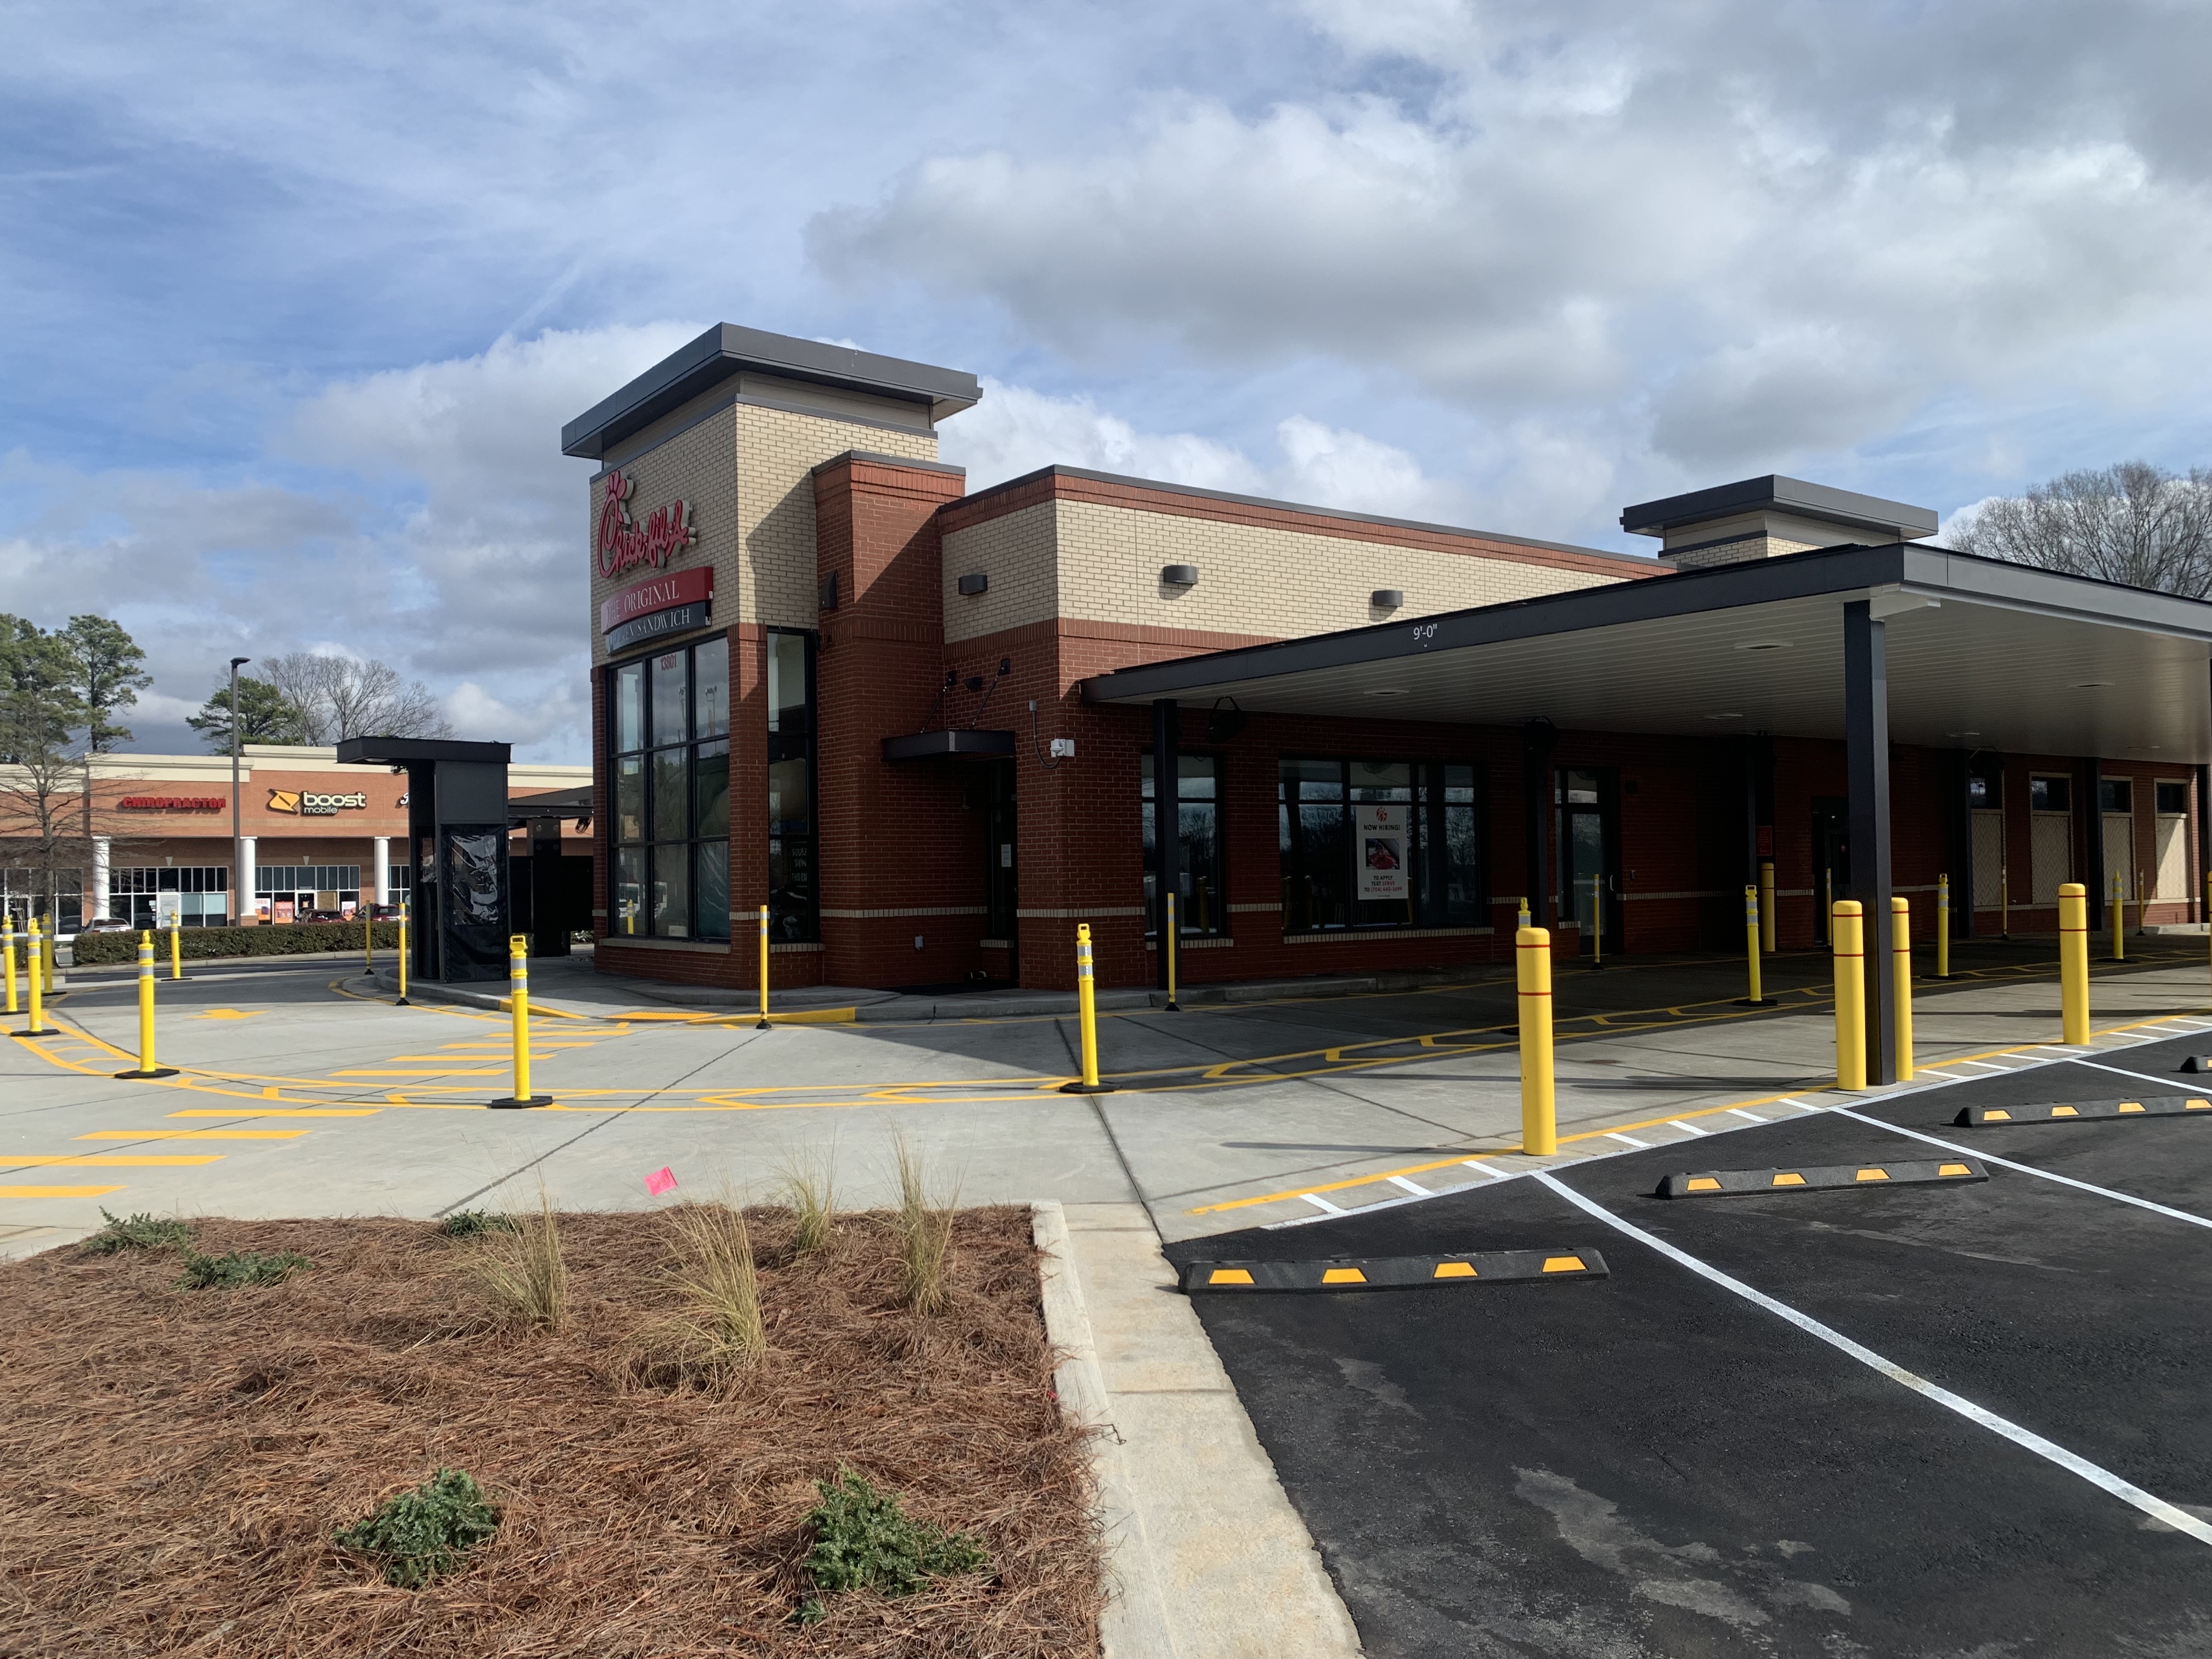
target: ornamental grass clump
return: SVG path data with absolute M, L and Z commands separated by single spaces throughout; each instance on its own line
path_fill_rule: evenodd
M 503 1314 L 529 1326 L 548 1330 L 559 1328 L 567 1312 L 568 1276 L 556 1215 L 549 1194 L 542 1189 L 538 1213 L 511 1218 L 511 1227 L 485 1231 L 469 1268 L 485 1294 Z
M 334 1534 L 335 1544 L 374 1562 L 388 1583 L 401 1589 L 417 1589 L 462 1565 L 468 1552 L 495 1534 L 501 1516 L 475 1480 L 465 1471 L 441 1468 L 420 1486 L 387 1499 L 365 1518 Z
M 309 1257 L 294 1251 L 267 1252 L 233 1251 L 214 1257 L 187 1249 L 183 1256 L 184 1272 L 178 1287 L 194 1291 L 210 1288 L 232 1289 L 274 1285 L 281 1282 L 296 1270 L 313 1266 Z
M 665 1280 L 680 1298 L 680 1310 L 647 1331 L 635 1370 L 641 1381 L 661 1384 L 733 1382 L 759 1364 L 767 1351 L 757 1266 L 744 1215 L 734 1204 L 721 1202 L 678 1206 L 666 1213 L 665 1227 L 675 1260 Z
M 900 1201 L 893 1219 L 901 1243 L 904 1303 L 919 1314 L 933 1315 L 943 1311 L 950 1299 L 948 1273 L 957 1190 L 935 1204 L 928 1192 L 921 1159 L 902 1138 L 896 1142 L 895 1152 Z
M 179 1219 L 157 1218 L 143 1212 L 126 1217 L 118 1217 L 100 1208 L 106 1226 L 82 1241 L 84 1249 L 104 1255 L 130 1250 L 187 1247 L 192 1236 L 189 1225 Z
M 813 1253 L 828 1243 L 835 1212 L 833 1155 L 811 1152 L 793 1156 L 779 1171 L 777 1194 L 793 1212 L 794 1224 L 789 1253 L 795 1258 Z
M 804 1523 L 813 1540 L 805 1566 L 818 1594 L 802 1603 L 797 1616 L 805 1623 L 825 1616 L 823 1595 L 864 1589 L 894 1597 L 912 1594 L 932 1579 L 987 1569 L 989 1556 L 976 1539 L 967 1534 L 948 1534 L 937 1526 L 907 1516 L 896 1496 L 877 1492 L 864 1477 L 842 1466 L 836 1479 L 817 1482 L 820 1500 Z

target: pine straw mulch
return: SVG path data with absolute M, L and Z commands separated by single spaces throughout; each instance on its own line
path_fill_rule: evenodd
M 194 1223 L 199 1249 L 301 1250 L 316 1265 L 270 1288 L 179 1291 L 173 1250 L 94 1255 L 71 1246 L 0 1267 L 0 1652 L 28 1656 L 1092 1656 L 1102 1577 L 1079 1436 L 1063 1425 L 1052 1392 L 1028 1212 L 1005 1206 L 962 1212 L 955 1225 L 950 1308 L 926 1320 L 901 1308 L 896 1237 L 884 1218 L 842 1215 L 823 1250 L 789 1262 L 787 1212 L 750 1210 L 770 1354 L 748 1382 L 722 1393 L 641 1387 L 623 1354 L 669 1307 L 665 1223 L 653 1214 L 568 1214 L 560 1224 L 570 1273 L 568 1322 L 551 1334 L 495 1325 L 461 1263 L 474 1242 L 443 1240 L 428 1224 L 392 1219 Z M 809 1590 L 802 1521 L 842 1463 L 900 1496 L 913 1516 L 981 1539 L 991 1566 L 902 1598 L 835 1595 L 818 1624 L 791 1619 Z M 444 1465 L 469 1469 L 505 1510 L 501 1531 L 462 1571 L 409 1592 L 332 1547 L 331 1533 Z

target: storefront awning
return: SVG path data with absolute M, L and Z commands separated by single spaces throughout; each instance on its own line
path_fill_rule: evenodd
M 1844 605 L 1863 599 L 1885 624 L 1889 731 L 1893 741 L 1919 745 L 2191 763 L 2212 762 L 2212 605 L 1910 544 L 1826 549 L 1131 668 L 1084 682 L 1085 702 L 1138 707 L 1166 698 L 1200 707 L 1230 697 L 1243 709 L 1339 717 L 1350 714 L 1508 726 L 1541 718 L 1568 729 L 1711 736 L 1734 732 L 1840 739 L 1845 738 Z

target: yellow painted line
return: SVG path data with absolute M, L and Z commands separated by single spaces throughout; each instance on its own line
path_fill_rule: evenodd
M 1185 1212 L 1188 1215 L 1221 1212 L 1389 1182 L 1393 1176 L 1414 1175 L 1520 1153 L 1518 1146 L 1486 1152 L 1471 1151 L 1460 1156 L 1426 1162 L 1353 1178 L 1194 1207 Z M 1561 1146 L 1610 1136 L 1613 1133 L 1654 1127 L 1690 1118 L 1699 1118 L 1779 1102 L 1798 1095 L 1835 1091 L 1832 1085 L 1814 1085 L 1801 1089 L 1692 1110 L 1673 1112 L 1648 1119 L 1558 1137 Z M 2050 1039 L 1945 1058 L 1929 1062 L 1939 1066 L 2024 1053 L 2054 1046 Z M 2092 1032 L 2094 1037 L 2162 1023 L 2172 1016 L 2164 1013 Z
M 257 1017 L 268 1011 L 246 1011 L 227 1008 L 219 1008 L 204 1011 L 194 1018 L 204 1019 L 222 1020 L 240 1020 Z
M 0 1160 L 0 1167 L 193 1167 L 221 1161 L 222 1154 L 204 1155 L 10 1155 Z
M 185 1129 L 165 1131 L 158 1129 L 91 1132 L 73 1137 L 80 1141 L 198 1140 L 277 1140 L 302 1137 L 312 1132 L 305 1129 Z
M 504 1056 L 509 1050 L 491 1053 L 459 1054 L 404 1054 L 390 1057 L 392 1061 L 445 1061 L 448 1064 L 440 1070 L 421 1073 L 426 1075 L 483 1075 L 494 1073 L 455 1071 L 452 1069 L 454 1063 L 481 1060 Z M 529 1057 L 533 1060 L 559 1057 L 550 1050 L 542 1050 L 533 1047 Z M 357 1072 L 332 1073 L 333 1077 L 383 1073 L 367 1073 Z
M 125 1189 L 119 1186 L 97 1185 L 76 1186 L 45 1185 L 0 1185 L 0 1198 L 76 1198 L 95 1197 Z
M 190 1109 L 167 1114 L 169 1118 L 359 1118 L 377 1115 L 382 1108 L 275 1108 L 240 1107 L 233 1109 Z
M 336 1071 L 330 1074 L 334 1078 L 458 1077 L 501 1077 L 507 1075 L 506 1068 L 477 1069 L 447 1067 L 432 1069 L 418 1068 L 366 1068 Z

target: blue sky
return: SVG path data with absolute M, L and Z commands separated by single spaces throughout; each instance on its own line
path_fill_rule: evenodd
M 548 760 L 585 757 L 584 476 L 557 453 L 557 426 L 706 324 L 734 321 L 975 370 L 990 393 L 943 435 L 978 484 L 1052 459 L 1638 551 L 1615 523 L 1626 502 L 1775 470 L 1954 511 L 2064 469 L 2141 456 L 2180 469 L 2207 460 L 2211 119 L 2191 77 L 2212 46 L 2212 12 L 2148 0 L 1837 6 L 1825 0 L 1225 4 L 514 4 L 198 9 L 15 1 L 0 78 L 0 606 L 53 624 L 82 609 L 115 614 L 149 647 L 158 682 L 135 720 L 141 748 L 190 747 L 181 726 L 230 656 L 315 647 L 379 655 L 434 686 L 460 729 Z

